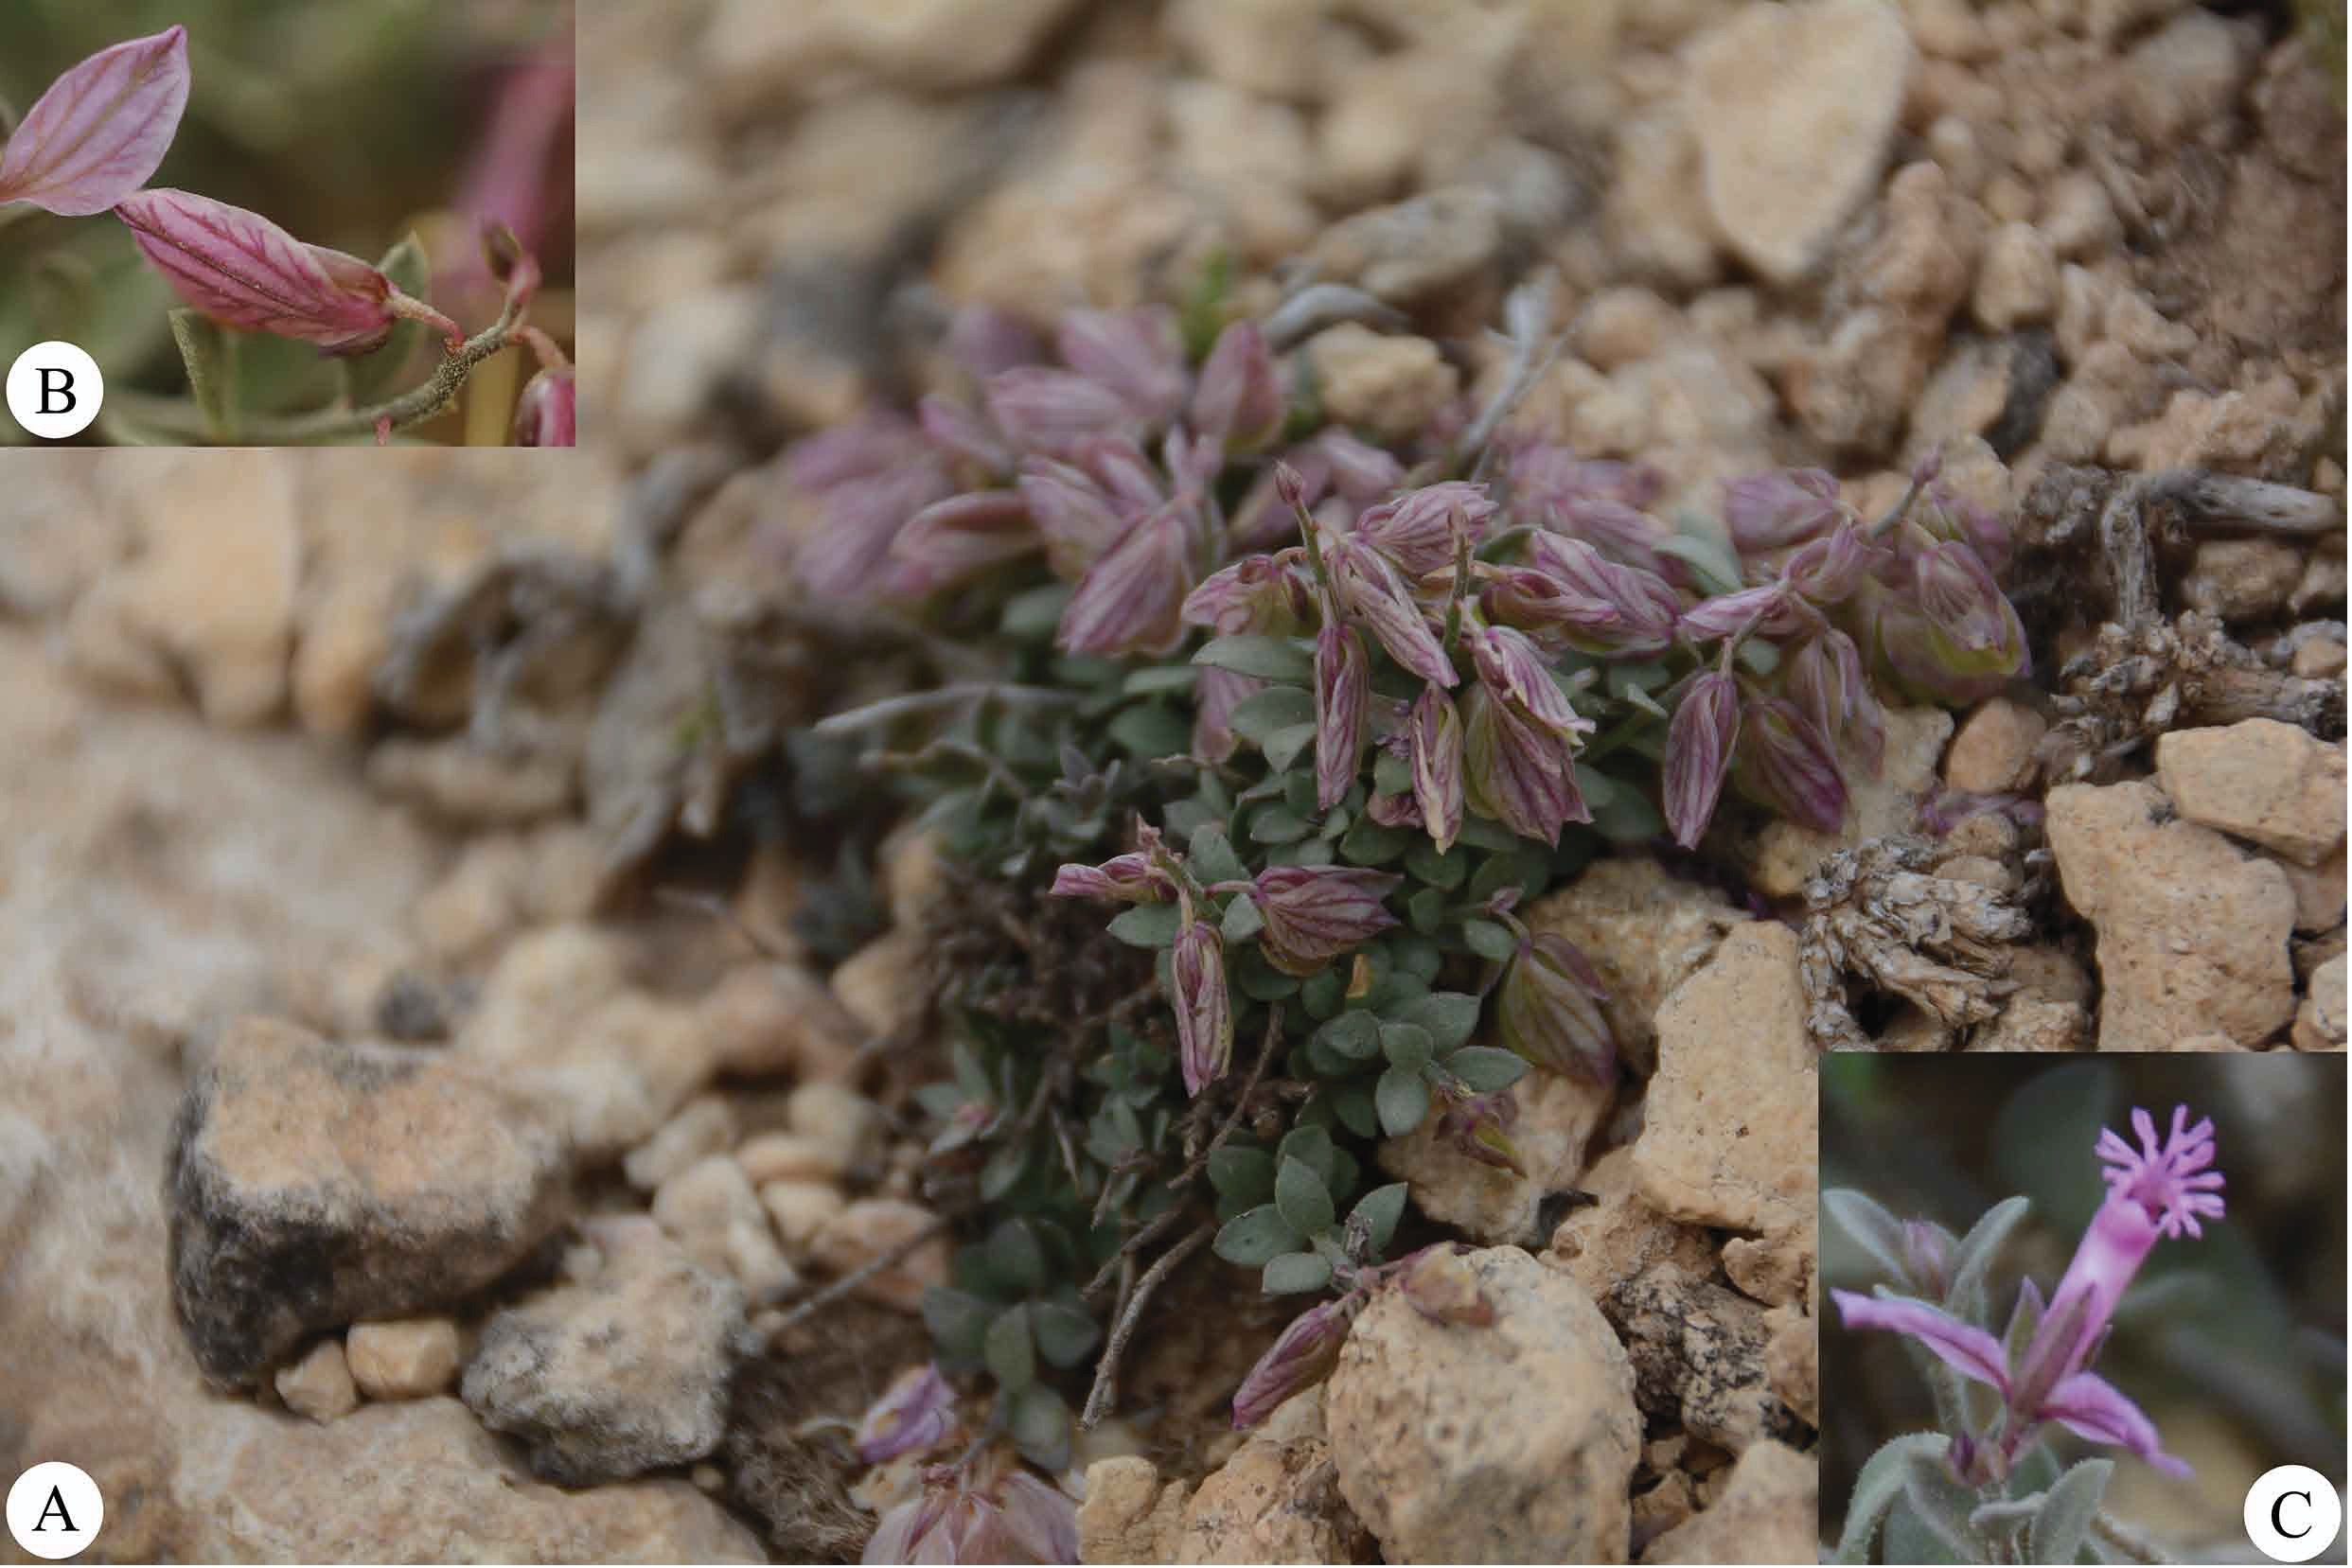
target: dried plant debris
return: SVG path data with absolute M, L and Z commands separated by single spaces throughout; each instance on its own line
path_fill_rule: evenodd
M 1908 836 L 1875 839 L 1836 854 L 1806 886 L 1806 916 L 1799 945 L 1800 969 L 1808 1001 L 1808 1030 L 1823 1049 L 1866 1050 L 1876 1048 L 1852 1011 L 1848 978 L 1863 978 L 1871 989 L 1916 1003 L 1951 1031 L 1988 1022 L 2000 1013 L 1999 1000 L 2014 988 L 2006 980 L 2011 945 L 2031 940 L 2034 925 L 2024 907 L 1997 890 L 1932 873 L 1939 853 L 1927 839 Z

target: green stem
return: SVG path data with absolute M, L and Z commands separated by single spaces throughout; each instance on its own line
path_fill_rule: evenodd
M 520 318 L 521 307 L 511 301 L 496 322 L 442 360 L 425 383 L 385 402 L 358 410 L 332 410 L 304 415 L 247 418 L 243 432 L 248 445 L 290 445 L 399 431 L 433 416 L 449 407 L 474 369 L 507 345 Z

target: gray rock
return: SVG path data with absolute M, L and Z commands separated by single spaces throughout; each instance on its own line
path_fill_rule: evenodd
M 250 1386 L 310 1334 L 361 1318 L 405 1316 L 458 1301 L 506 1273 L 564 1220 L 569 1202 L 565 1142 L 536 1107 L 437 1051 L 332 1043 L 288 1022 L 249 1016 L 229 1027 L 186 1093 L 172 1133 L 167 1184 L 174 1303 L 200 1366 L 217 1384 Z
M 582 1280 L 538 1293 L 491 1318 L 462 1383 L 462 1398 L 490 1428 L 521 1437 L 536 1472 L 573 1487 L 620 1479 L 708 1455 L 723 1436 L 729 1377 L 758 1342 L 746 1324 L 746 1293 L 734 1279 L 701 1266 L 641 1216 L 598 1222 L 587 1228 L 604 1257 L 595 1273 Z

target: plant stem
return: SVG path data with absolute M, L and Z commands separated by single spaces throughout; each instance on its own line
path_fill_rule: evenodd
M 1206 1222 L 1161 1256 L 1139 1280 L 1114 1328 L 1105 1349 L 1097 1365 L 1096 1376 L 1079 1421 L 1082 1429 L 1091 1430 L 1108 1413 L 1114 1401 L 1118 1366 L 1144 1309 L 1157 1289 L 1179 1264 L 1211 1239 L 1217 1227 L 1212 1222 Z
M 434 415 L 451 404 L 474 369 L 506 346 L 521 316 L 521 308 L 511 301 L 496 322 L 441 360 L 427 381 L 406 393 L 373 407 L 282 417 L 250 417 L 243 422 L 243 435 L 249 445 L 287 445 L 327 440 L 343 436 L 380 435 L 410 427 Z
M 1054 688 L 1018 686 L 986 682 L 961 682 L 888 698 L 823 717 L 810 728 L 815 734 L 836 734 L 849 732 L 934 708 L 992 700 L 1011 705 L 1050 706 L 1076 702 L 1075 694 Z

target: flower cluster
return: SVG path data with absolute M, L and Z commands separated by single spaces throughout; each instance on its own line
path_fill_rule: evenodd
M 786 450 L 776 537 L 807 592 L 913 619 L 960 647 L 957 706 L 887 701 L 824 721 L 835 731 L 877 727 L 913 744 L 871 754 L 909 778 L 950 856 L 986 875 L 1052 878 L 1046 906 L 1107 905 L 1112 943 L 1152 953 L 1166 1024 L 1111 1007 L 1044 1041 L 983 1026 L 955 1046 L 955 1081 L 926 1091 L 942 1129 L 932 1157 L 977 1186 L 993 1225 L 928 1309 L 946 1367 L 995 1373 L 1005 1428 L 1053 1453 L 1044 1360 L 1077 1353 L 1073 1317 L 1189 1216 L 1270 1293 L 1335 1293 L 1293 1325 L 1236 1404 L 1247 1418 L 1315 1368 L 1373 1283 L 1408 1277 L 1378 1260 L 1405 1193 L 1359 1184 L 1368 1143 L 1433 1126 L 1464 1157 L 1516 1170 L 1514 1081 L 1532 1068 L 1611 1083 L 1621 1070 L 1596 967 L 1541 916 L 1537 897 L 1608 845 L 1700 844 L 1728 787 L 1764 808 L 1828 830 L 1845 817 L 1848 763 L 1876 766 L 1883 691 L 1956 702 L 2025 670 L 2023 632 L 1991 578 L 2006 535 L 1923 471 L 1894 514 L 1866 521 L 1820 471 L 1770 472 L 1729 484 L 1719 514 L 1668 504 L 1664 476 L 1532 440 L 1454 450 L 1460 416 L 1400 451 L 1317 419 L 1311 391 L 1253 324 L 1149 310 L 1072 312 L 1048 342 L 997 312 L 961 314 L 946 344 L 973 396 L 926 397 L 911 416 L 876 409 Z M 1008 979 L 996 969 L 949 982 L 950 1012 L 970 1020 Z

